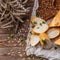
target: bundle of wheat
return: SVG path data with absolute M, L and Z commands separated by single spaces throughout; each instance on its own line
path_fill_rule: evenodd
M 29 13 L 30 11 L 31 13 L 31 8 L 33 5 L 31 7 L 31 4 L 29 4 L 29 1 L 31 2 L 31 0 L 4 0 L 0 0 L 0 28 L 4 29 L 13 28 L 14 27 L 15 28 L 15 32 L 16 32 L 21 22 L 22 24 L 24 22 L 24 18 L 26 18 L 25 15 L 26 17 Z

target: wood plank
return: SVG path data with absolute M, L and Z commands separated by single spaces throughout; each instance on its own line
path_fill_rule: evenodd
M 21 57 L 17 57 L 9 56 L 0 56 L 0 60 L 22 60 Z

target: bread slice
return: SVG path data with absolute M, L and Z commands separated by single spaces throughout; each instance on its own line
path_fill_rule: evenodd
M 34 32 L 38 34 L 46 32 L 48 29 L 49 28 L 47 24 L 43 24 L 41 25 L 37 25 L 31 30 Z
M 46 23 L 45 20 L 42 19 L 34 16 L 35 17 L 31 17 L 31 23 L 34 25 L 39 25 L 43 23 Z
M 52 28 L 50 29 L 49 29 L 47 33 L 50 39 L 56 38 L 56 37 L 60 35 L 60 29 L 58 28 Z
M 56 45 L 60 45 L 60 38 L 58 39 L 54 42 Z
M 52 46 L 51 40 L 50 39 L 46 33 L 41 33 L 40 36 L 41 40 L 40 41 L 41 46 L 45 49 L 50 49 Z
M 37 35 L 31 35 L 30 42 L 31 46 L 34 46 L 38 44 L 40 40 L 40 37 Z
M 57 27 L 58 26 L 59 28 L 60 24 L 60 9 L 59 12 L 57 14 L 50 23 L 49 26 L 50 27 Z

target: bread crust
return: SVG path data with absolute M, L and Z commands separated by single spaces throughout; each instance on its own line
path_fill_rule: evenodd
M 59 38 L 54 42 L 56 45 L 60 45 L 60 38 Z
M 45 20 L 47 20 L 55 16 L 57 12 L 57 10 L 55 6 L 54 5 L 54 1 L 56 0 L 39 0 L 39 9 L 38 7 L 37 12 L 40 16 L 42 18 Z
M 58 12 L 51 22 L 50 21 L 49 27 L 60 27 L 60 9 Z

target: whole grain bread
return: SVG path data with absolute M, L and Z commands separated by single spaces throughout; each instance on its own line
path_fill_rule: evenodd
M 38 7 L 37 12 L 40 16 L 42 18 L 46 20 L 50 19 L 51 17 L 55 16 L 55 15 L 57 12 L 57 10 L 54 6 L 54 1 L 56 0 L 39 0 L 39 9 Z
M 60 10 L 60 0 L 55 0 L 55 5 L 58 10 Z

